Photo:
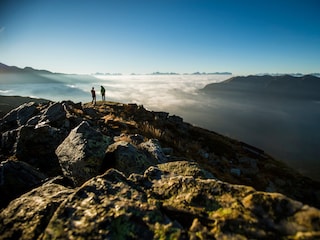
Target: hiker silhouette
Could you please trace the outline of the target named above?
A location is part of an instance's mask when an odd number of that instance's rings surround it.
[[[95,106],[96,102],[96,94],[93,86],[91,90],[92,100],[92,104],[94,104]]]
[[[105,101],[105,89],[102,85],[101,87],[101,90],[100,90],[102,97],[102,101]]]

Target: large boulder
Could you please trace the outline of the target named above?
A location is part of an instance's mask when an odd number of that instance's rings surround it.
[[[300,239],[312,239],[319,238],[320,234],[320,210],[303,204],[278,193],[269,193],[256,191],[251,187],[239,185],[234,185],[212,179],[203,179],[180,175],[164,174],[160,177],[157,169],[157,174],[152,174],[152,170],[147,177],[150,184],[143,184],[142,178],[136,178],[142,186],[147,186],[147,191],[150,197],[161,201],[162,214],[165,214],[173,221],[179,222],[188,233],[189,238],[212,239],[277,239],[281,238]],[[152,179],[152,175],[157,177]]]
[[[6,206],[10,201],[36,186],[46,179],[46,176],[38,171],[27,163],[19,161],[8,160],[1,162],[0,167],[0,208]]]
[[[148,154],[144,151],[140,150],[134,145],[128,142],[124,141],[118,141],[109,146],[106,152],[105,157],[105,163],[108,167],[112,167],[117,169],[122,172],[128,177],[131,173],[137,173],[142,174],[150,166],[158,164],[158,160]]]
[[[65,200],[67,196],[74,191],[58,184],[48,183],[31,191],[12,201],[0,214],[0,239],[37,239],[43,232],[49,221],[61,202]]]
[[[142,191],[132,182],[126,179],[125,176],[116,170],[110,169],[104,174],[90,180],[84,184],[61,205],[52,218],[47,227],[43,235],[43,239],[160,239],[170,235],[172,239],[178,239],[181,234],[181,226],[172,222],[164,215],[160,211],[155,204],[148,202],[147,195]]]
[[[76,186],[80,185],[89,179],[101,173],[103,165],[103,161],[106,149],[112,141],[109,137],[104,135],[100,132],[94,129],[84,120],[82,123],[70,132],[70,133],[61,144],[57,147],[56,152],[60,164],[64,175],[71,178]]]
[[[30,126],[24,126],[20,128],[17,138],[15,148],[15,153],[18,160],[26,162],[39,169],[43,172],[50,176],[55,176],[61,174],[61,169],[56,155],[55,154],[56,149],[66,136],[66,132],[60,130],[60,129],[49,126],[50,125],[42,124],[44,125]]]

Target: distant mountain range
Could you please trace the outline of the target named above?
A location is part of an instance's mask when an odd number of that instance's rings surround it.
[[[30,67],[21,68],[14,66],[8,66],[2,63],[0,63],[0,73],[21,73],[44,74],[55,74],[47,70],[40,70],[34,69]]]
[[[0,62],[0,84],[10,84],[15,83],[13,84],[30,83],[58,83],[65,82],[70,83],[74,81],[79,82],[93,81],[96,80],[93,76],[72,74],[56,73],[46,70],[40,70],[29,67],[21,68],[14,66],[8,66]]]
[[[13,84],[30,83],[53,83],[60,82],[55,79],[52,77],[56,75],[56,74],[46,70],[37,70],[30,67],[26,67],[22,69],[15,66],[8,66],[4,64],[0,63],[0,83],[3,84],[8,84],[15,83]]]
[[[246,94],[268,96],[289,97],[293,97],[313,99],[317,100],[320,99],[320,78],[312,75],[306,75],[297,77],[290,75],[281,75],[277,76],[265,75],[261,76],[253,75],[248,76],[241,76],[233,77],[222,82],[218,83],[213,83],[206,86],[201,90],[204,92],[210,94]]]

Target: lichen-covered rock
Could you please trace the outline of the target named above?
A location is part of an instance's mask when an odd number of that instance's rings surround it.
[[[158,163],[158,162],[155,158],[151,156],[147,156],[145,152],[140,150],[132,144],[124,141],[118,141],[109,146],[106,152],[105,157],[105,162],[109,167],[113,167],[122,172],[128,177],[131,173],[137,173],[142,174],[149,167]]]
[[[6,206],[10,201],[24,193],[29,190],[33,187],[39,185],[47,177],[42,173],[41,173],[34,168],[28,164],[20,161],[7,160],[0,163],[0,169],[0,208]]]
[[[76,186],[80,185],[89,179],[101,173],[102,169],[104,156],[106,148],[110,145],[111,141],[110,137],[105,136],[98,131],[92,128],[88,123],[84,121],[79,126],[72,130],[62,143],[57,147],[56,152],[64,175],[71,178]]]
[[[190,238],[197,236],[204,239],[208,238],[217,239],[259,239],[282,238],[295,238],[308,235],[311,239],[320,235],[320,210],[302,204],[301,202],[295,201],[281,194],[258,192],[250,187],[238,185],[234,185],[211,179],[199,179],[189,176],[172,176],[165,174],[162,178],[157,177],[151,181],[152,183],[148,189],[149,196],[153,198],[161,201],[163,213],[167,215],[170,219],[179,222],[188,233]]]
[[[171,162],[160,164],[157,165],[159,169],[160,169],[164,172],[168,172],[173,175],[190,176],[194,177],[195,178],[202,178],[206,179],[210,178],[214,179],[214,176],[209,172],[199,167],[199,166],[196,162],[182,161],[174,161],[176,162]]]
[[[140,144],[139,143],[139,148],[148,152],[151,156],[155,158],[155,160],[159,163],[163,163],[168,161],[168,160],[163,151],[158,140],[156,139],[151,139],[147,141]]]
[[[62,204],[55,213],[48,225],[42,237],[44,239],[159,239],[164,238],[179,239],[182,235],[182,230],[180,225],[169,220],[166,215],[162,214],[155,204],[148,202],[147,195],[136,186],[118,171],[111,169],[104,174],[94,178],[84,184]]]
[[[206,179],[190,176],[176,175],[153,166],[145,171],[144,175],[132,174],[127,178],[120,172],[114,169],[110,169],[102,175],[93,178],[86,182],[74,192],[56,184],[52,181],[11,202],[9,206],[0,213],[0,222],[3,226],[0,231],[1,238],[21,238],[60,239],[226,239],[317,239],[320,235],[320,210],[291,199],[279,193],[271,193],[259,192],[250,187],[239,185],[234,185],[212,179]]]
[[[55,211],[63,200],[74,191],[57,184],[51,183],[36,188],[31,191],[12,201],[0,214],[0,239],[36,239],[41,235]]]

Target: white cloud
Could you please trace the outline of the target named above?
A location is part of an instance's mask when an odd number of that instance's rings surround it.
[[[5,27],[0,27],[0,33],[4,32],[5,31]]]

